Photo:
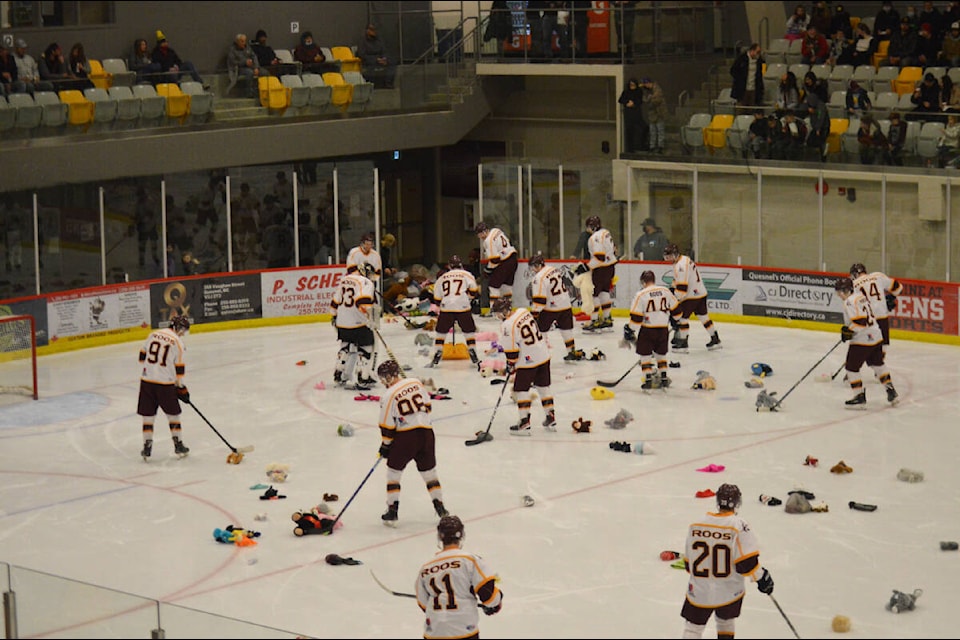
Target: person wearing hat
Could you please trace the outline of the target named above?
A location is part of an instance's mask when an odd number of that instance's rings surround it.
[[[24,91],[32,94],[38,90],[44,90],[37,85],[41,85],[38,63],[27,51],[28,45],[24,39],[20,38],[15,41],[14,55],[14,59],[17,69],[18,81],[24,83]],[[52,84],[49,89],[52,90]]]
[[[916,105],[908,119],[923,121],[928,120],[928,116],[923,114],[939,113],[941,109],[941,89],[934,74],[927,72],[923,80],[915,89],[911,98],[911,103]]]
[[[643,233],[636,241],[633,248],[633,254],[635,259],[648,261],[658,261],[662,259],[664,249],[670,243],[660,227],[657,226],[653,218],[648,217],[642,223]]]
[[[633,153],[647,148],[646,140],[648,129],[647,124],[642,111],[643,93],[642,87],[636,78],[630,78],[618,99],[618,103],[623,106],[624,144],[624,152]]]
[[[838,4],[834,7],[832,16],[830,22],[828,33],[835,33],[841,30],[847,40],[853,40],[853,30],[850,13],[846,11],[843,5]]]
[[[940,55],[940,62],[946,66],[953,67],[960,66],[960,22],[953,22],[942,40]]]
[[[284,64],[278,57],[275,50],[267,43],[267,34],[264,29],[260,29],[256,32],[254,40],[250,44],[259,62],[261,68],[269,73],[278,77],[289,74],[297,74],[297,66],[293,64]]]
[[[172,73],[178,81],[189,75],[193,81],[203,84],[205,90],[209,88],[200,75],[191,61],[182,60],[175,50],[170,45],[162,30],[157,30],[156,35],[157,41],[151,55],[152,62],[160,65],[160,72],[165,73]]]
[[[909,18],[903,17],[900,22],[898,30],[891,36],[886,60],[882,61],[880,66],[895,66],[901,68],[908,66],[917,66],[917,52],[919,45],[919,34],[913,29]]]
[[[876,16],[874,22],[874,35],[879,40],[889,40],[894,37],[899,32],[901,17],[898,11],[893,8],[892,0],[884,0],[880,10]]]

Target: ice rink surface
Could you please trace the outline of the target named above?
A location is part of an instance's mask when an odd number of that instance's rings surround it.
[[[758,389],[746,388],[754,361],[773,367],[764,387],[783,396],[840,338],[835,332],[717,322],[724,348],[707,352],[707,333],[694,321],[688,354],[670,354],[672,389],[643,393],[639,367],[614,389],[613,399],[592,400],[590,390],[598,379],[615,380],[637,360],[632,351],[618,346],[624,319],[615,318],[615,331],[601,335],[577,333],[577,346],[589,354],[599,348],[607,359],[566,364],[559,332],[550,332],[558,432],[539,427],[544,412],[535,400],[531,438],[510,437],[508,427],[517,421],[517,406],[506,397],[494,416],[492,441],[469,447],[463,443],[488,424],[500,391],[464,360],[445,360],[432,370],[414,342],[415,332],[385,319],[380,332],[410,375],[429,377],[452,398],[433,402],[439,473],[447,508],[466,522],[466,548],[482,554],[499,575],[506,602],[500,615],[480,618],[484,638],[677,638],[687,575],[659,558],[662,550],[682,550],[686,527],[715,504],[695,494],[725,482],[739,484],[745,499],[740,512],[760,537],[761,561],[775,579],[774,596],[802,638],[829,637],[835,614],[851,618],[850,638],[958,638],[954,610],[960,590],[960,551],[940,551],[939,541],[960,539],[960,437],[957,420],[960,360],[957,347],[895,339],[887,356],[901,404],[888,408],[883,390],[865,367],[866,411],[844,409],[851,390],[841,380],[817,381],[839,369],[847,345],[839,346],[789,395],[777,413],[755,410]],[[331,536],[294,537],[291,514],[335,492],[339,511],[377,461],[379,406],[331,383],[337,344],[332,326],[321,323],[188,334],[186,380],[196,406],[233,446],[255,445],[239,466],[225,464],[229,449],[190,407],[183,408],[184,441],[192,450],[185,460],[174,457],[165,418],[158,416],[153,459],[140,459],[141,427],[136,411],[139,341],[40,357],[40,401],[0,406],[0,560],[14,565],[312,637],[422,637],[423,616],[412,599],[392,596],[376,585],[371,570],[393,590],[411,592],[418,567],[436,551],[435,516],[422,481],[413,464],[403,474],[399,528],[382,526],[385,497],[384,465],[377,466]],[[21,637],[94,637],[110,614],[69,602],[42,621],[20,618]],[[790,638],[794,635],[773,602],[749,584],[737,638]],[[760,503],[761,493],[785,499],[796,488],[811,492],[829,511],[799,515]],[[217,543],[211,532],[231,524],[262,532],[255,548]],[[288,481],[274,486],[286,499],[260,500],[268,463],[289,464]],[[893,590],[909,592],[923,589],[916,610],[898,614],[884,610]],[[708,371],[719,383],[716,391],[691,390],[698,370]],[[646,455],[611,451],[613,441],[644,442]],[[622,431],[603,424],[623,408],[635,417]],[[361,560],[362,566],[330,566],[323,560],[329,552]],[[201,637],[227,637],[228,623],[213,620]],[[901,467],[924,472],[919,484],[897,480]],[[570,422],[581,417],[593,422],[590,433],[574,433]],[[879,506],[874,513],[850,510],[850,500]],[[834,475],[829,469],[843,459],[854,472]],[[479,331],[496,331],[496,319],[479,318]],[[336,435],[341,422],[355,426],[353,438]],[[696,471],[710,464],[725,466],[719,474]],[[711,620],[704,637],[717,637]],[[186,637],[168,627],[168,637]]]

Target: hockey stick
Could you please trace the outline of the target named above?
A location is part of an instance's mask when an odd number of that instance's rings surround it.
[[[379,331],[376,327],[371,327],[373,331],[384,347],[390,359],[397,363],[398,367],[399,367],[400,377],[406,378],[403,368],[399,361],[386,342]]]
[[[777,601],[772,594],[768,594],[770,598],[773,602],[781,615],[793,633],[795,637],[799,640],[800,637],[793,625],[782,609]]]
[[[423,329],[426,324],[425,320],[423,324],[418,324],[411,321],[408,316],[404,315],[393,303],[384,298],[382,294],[375,289],[375,293],[380,299],[382,303],[388,306],[393,313],[403,319],[408,328],[419,329]]]
[[[231,445],[200,411],[190,400],[182,400],[192,407],[194,410],[224,443],[230,448],[233,453],[248,453],[254,451],[254,446],[250,445],[238,448]]]
[[[484,442],[493,440],[493,436],[489,434],[493,421],[506,390],[511,373],[508,373],[506,377],[496,404],[485,431],[482,433],[478,433],[474,439],[465,441],[465,446],[473,446]]]
[[[612,388],[616,386],[627,377],[627,375],[641,363],[639,359],[622,375],[615,381],[611,382],[607,381],[597,380],[597,385],[608,388]]]
[[[806,377],[830,355],[844,340],[841,339],[822,357],[781,397],[769,409],[771,412],[776,411],[783,401]]]
[[[839,373],[845,368],[846,364],[845,361],[836,372],[832,375],[830,379],[834,380]]]
[[[402,597],[412,598],[416,598],[416,594],[395,591],[390,589],[382,582],[376,576],[371,569],[370,571],[371,575],[378,585],[384,590],[392,595]]]
[[[337,515],[335,519],[331,520],[323,520],[321,523],[321,535],[330,535],[334,532],[334,527],[341,518],[379,464],[383,457],[378,454],[377,459],[366,475],[363,480]]]

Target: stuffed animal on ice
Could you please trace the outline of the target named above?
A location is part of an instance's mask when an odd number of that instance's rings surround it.
[[[592,422],[581,417],[579,417],[572,422],[572,429],[577,433],[590,433],[590,429]]]
[[[923,593],[922,589],[917,588],[910,594],[894,590],[892,595],[886,606],[886,609],[895,613],[906,611],[914,610],[916,605],[916,601]]]
[[[697,378],[691,388],[695,390],[716,390],[716,379],[707,371],[701,370],[697,372]]]
[[[765,390],[761,390],[756,399],[756,411],[760,412],[760,409],[764,408],[770,411],[777,411],[778,401],[775,397],[778,392],[768,392]]]
[[[634,419],[631,413],[625,409],[622,409],[611,419],[604,422],[609,428],[616,429],[624,429],[628,423]]]
[[[289,470],[289,464],[271,463],[266,466],[266,476],[274,483],[283,483],[287,479]]]
[[[480,375],[485,378],[497,375],[505,375],[506,371],[506,364],[505,360],[494,358],[490,358],[483,360],[480,364]]]
[[[225,529],[215,528],[213,532],[213,536],[216,541],[226,544],[231,543],[240,546],[251,546],[256,545],[256,541],[252,538],[260,537],[261,533],[254,531],[228,525]]]
[[[293,531],[296,536],[328,534],[334,530],[342,528],[343,523],[330,513],[330,509],[326,503],[321,503],[307,511],[298,511],[292,514],[291,518],[296,525]]]

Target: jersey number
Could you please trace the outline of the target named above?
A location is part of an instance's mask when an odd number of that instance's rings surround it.
[[[415,393],[408,397],[401,398],[397,403],[397,410],[400,415],[404,417],[408,416],[416,412],[420,412],[429,413],[430,409],[424,401],[420,393]]]
[[[447,297],[451,295],[451,289],[453,286],[452,281],[456,286],[456,292],[452,295],[457,296],[461,296],[463,287],[463,282],[460,278],[454,281],[448,280],[443,280],[441,288],[443,297]]]
[[[692,549],[698,553],[691,566],[691,574],[701,578],[710,578],[712,571],[713,577],[722,578],[730,576],[732,572],[731,551],[730,546],[723,544],[716,544],[712,546],[702,541],[692,543]]]
[[[162,343],[155,341],[151,341],[147,349],[147,361],[152,364],[158,363],[164,367],[167,365],[167,359],[170,348],[169,344]]]
[[[519,333],[522,339],[523,344],[528,345],[532,345],[542,340],[542,335],[532,316],[519,327]]]
[[[433,610],[439,610],[441,609],[454,610],[458,609],[454,590],[452,586],[450,574],[445,572],[438,581],[443,585],[439,586],[436,577],[431,577],[429,587],[434,594],[433,599]],[[445,603],[441,602],[442,599]]]

